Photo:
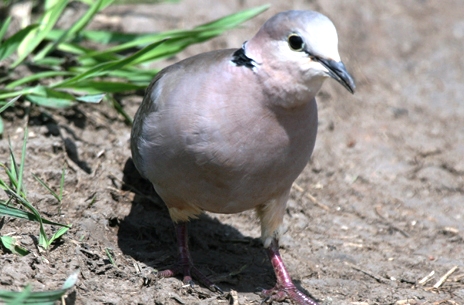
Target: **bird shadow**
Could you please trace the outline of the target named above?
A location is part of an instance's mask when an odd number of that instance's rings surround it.
[[[257,292],[259,287],[270,288],[274,286],[276,281],[274,272],[259,239],[246,236],[232,226],[222,223],[217,219],[203,213],[199,218],[189,223],[189,245],[192,258],[197,268],[201,270],[207,277],[225,291],[232,289],[241,292]],[[129,158],[124,166],[123,189],[134,192],[130,213],[119,223],[118,238],[119,247],[123,253],[157,270],[164,270],[175,264],[178,256],[174,228],[167,209],[162,200],[155,191],[150,182],[141,177],[131,159]],[[301,289],[300,283],[295,281],[296,286]]]

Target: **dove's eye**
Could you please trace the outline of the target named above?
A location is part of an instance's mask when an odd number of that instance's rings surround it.
[[[290,47],[293,51],[302,51],[304,48],[304,43],[302,38],[297,34],[290,34],[288,37],[288,43]]]

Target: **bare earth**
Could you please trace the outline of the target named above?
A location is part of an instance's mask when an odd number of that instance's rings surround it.
[[[464,304],[464,11],[461,1],[394,0],[390,1],[296,1],[275,1],[271,9],[243,26],[206,44],[191,47],[180,56],[158,65],[163,66],[199,52],[226,47],[238,47],[255,32],[264,21],[278,11],[289,9],[313,9],[328,15],[338,27],[341,56],[357,80],[358,90],[353,97],[333,81],[327,81],[319,97],[320,120],[318,139],[312,160],[295,184],[285,219],[288,230],[282,241],[282,255],[296,283],[323,304]],[[130,128],[109,105],[82,105],[61,111],[33,108],[29,118],[30,133],[25,176],[29,198],[47,218],[74,225],[69,233],[47,253],[38,252],[36,245],[37,224],[11,219],[2,224],[1,235],[13,233],[31,253],[24,257],[3,253],[0,257],[0,289],[16,290],[31,282],[35,290],[57,289],[74,269],[80,269],[79,281],[66,300],[67,304],[260,304],[261,298],[254,293],[258,287],[270,288],[275,281],[272,269],[259,240],[259,225],[252,211],[234,215],[206,214],[190,225],[192,257],[198,266],[226,292],[223,296],[201,287],[184,287],[179,278],[158,279],[155,271],[171,265],[177,256],[173,228],[166,209],[147,183],[138,176],[130,160],[129,140]],[[92,27],[111,27],[126,31],[154,31],[193,26],[242,9],[258,5],[266,1],[201,1],[185,0],[177,4],[110,7]],[[8,135],[19,156],[25,118],[22,107],[5,113],[6,136],[0,143],[0,163],[8,162]],[[62,166],[67,166],[64,204],[60,207],[32,177],[33,172],[52,185],[58,186]],[[132,116],[141,102],[141,96],[124,96],[120,101]],[[105,249],[112,249],[117,267],[110,263]],[[424,284],[418,282],[433,271],[435,276]],[[455,270],[440,284],[439,279],[456,266]]]

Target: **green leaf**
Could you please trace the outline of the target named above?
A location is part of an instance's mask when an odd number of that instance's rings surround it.
[[[246,10],[239,12],[211,22],[209,22],[196,28],[200,30],[204,28],[219,27],[233,28],[246,21],[267,10],[271,6],[268,4]]]
[[[37,95],[33,94],[26,95],[25,98],[34,103],[38,105],[47,107],[56,108],[66,108],[71,106],[75,104],[75,97],[70,94],[63,92],[47,88],[44,88],[43,92],[41,92]]]
[[[11,206],[9,206],[4,203],[0,202],[0,216],[5,216],[32,221],[39,222],[39,218],[33,213],[28,212]],[[67,225],[66,225],[48,220],[41,217],[43,224],[54,225],[63,227],[67,227]]]
[[[0,94],[0,100],[11,98],[22,95],[29,94],[42,94],[41,92],[45,91],[43,86],[37,86],[35,87],[28,87],[24,89],[20,90],[5,92]]]
[[[113,106],[119,114],[120,114],[124,117],[125,121],[128,125],[131,125],[133,122],[133,120],[129,115],[119,103],[116,99],[112,98],[111,101],[112,99]]]
[[[78,276],[80,272],[81,271],[77,270],[68,277],[62,287],[62,289],[69,289],[75,285],[77,281],[78,277]]]
[[[97,13],[111,3],[113,1],[97,0],[90,7],[83,16],[68,29],[62,32],[62,34],[56,40],[45,47],[34,59],[34,61],[42,59],[53,50],[63,41],[67,41],[73,39],[75,35],[85,27],[92,20],[96,13]]]
[[[61,0],[45,0],[44,3],[44,11],[48,11],[49,10],[55,5],[57,5],[55,4]]]
[[[21,96],[22,95],[19,95],[17,96],[9,101],[9,102],[4,105],[0,108],[0,113],[1,113],[16,102]]]
[[[1,242],[3,246],[11,252],[15,254],[18,254],[22,256],[29,254],[29,251],[26,249],[19,246],[18,243],[14,237],[8,236],[0,236],[0,244]]]
[[[138,38],[141,36],[152,36],[149,34],[140,34],[124,33],[104,31],[86,30],[87,31],[82,31],[81,35],[85,38],[101,44],[119,44],[128,42]]]
[[[53,305],[57,301],[61,300],[62,296],[71,288],[76,284],[79,273],[79,269],[77,271],[71,274],[66,280],[61,289],[53,290],[49,291],[31,292],[31,286],[27,285],[24,290],[19,292],[11,291],[0,290],[0,299],[6,302],[7,305],[21,305],[28,304],[43,305],[47,304]]]
[[[12,99],[1,107],[0,110],[0,114],[4,111],[9,107],[15,103],[21,96],[22,95],[19,95]],[[2,135],[4,131],[4,127],[3,120],[4,119],[0,118],[0,135]]]
[[[142,47],[153,41],[157,41],[169,38],[163,46],[163,48],[157,50],[158,54],[152,53],[151,56],[147,56],[145,60],[150,60],[163,58],[177,53],[192,44],[202,42],[219,35],[227,30],[235,27],[268,9],[269,4],[236,13],[196,27],[191,30],[177,30],[169,31],[157,34],[142,35],[127,42],[101,51],[88,52],[79,58],[91,57],[120,52],[136,47]],[[90,35],[86,31],[83,35]]]
[[[14,34],[14,35],[8,38],[5,42],[1,44],[0,49],[0,61],[10,56],[13,52],[17,50],[18,46],[24,41],[26,36],[27,36],[34,30],[39,26],[35,24],[34,25],[30,25]]]
[[[63,167],[62,172],[61,178],[60,180],[59,197],[59,201],[61,202],[63,197],[63,193],[64,187],[65,177],[66,171],[65,167]]]
[[[6,305],[21,305],[25,304],[25,300],[31,295],[31,286],[27,285],[22,292],[15,293],[15,292],[0,291],[0,299],[7,301]]]
[[[53,196],[60,202],[61,200],[58,194],[54,191],[40,178],[37,175],[33,174],[33,176],[43,187],[47,189],[52,196]]]
[[[138,83],[139,85],[143,85],[146,87],[151,81],[154,77],[159,71],[159,70],[154,69],[146,70],[142,70],[139,68],[128,68],[124,69],[120,69],[108,72],[108,76],[120,78],[124,78],[128,80],[133,83]]]
[[[26,126],[24,133],[23,147],[22,148],[21,164],[18,170],[16,162],[10,143],[10,148],[11,170],[9,170],[3,165],[7,174],[10,178],[12,184],[16,184],[15,186],[15,190],[10,188],[4,181],[0,179],[0,184],[1,186],[11,198],[13,198],[35,215],[39,223],[39,245],[47,249],[48,247],[47,240],[47,236],[44,229],[42,219],[39,212],[32,205],[26,198],[26,193],[22,186],[22,179],[25,160],[28,131]]]
[[[11,67],[14,68],[24,61],[25,58],[43,41],[47,34],[54,26],[58,20],[61,16],[64,9],[68,5],[69,0],[59,0],[46,10],[42,17],[38,22],[39,26],[32,31],[30,31],[26,37],[22,40],[18,47],[17,53],[19,58],[13,63]],[[52,5],[50,1],[46,1],[49,3],[48,5]],[[47,3],[44,5],[47,7]]]
[[[113,257],[112,253],[112,249],[110,248],[105,248],[105,251],[110,262],[113,266],[117,267],[117,266]]]
[[[22,193],[22,191],[25,195],[25,190],[23,190],[22,183],[23,179],[24,167],[25,161],[28,136],[28,128],[26,127],[24,131],[23,142],[21,154],[21,161],[19,171],[17,175],[18,179],[18,183],[16,189],[18,193]]]
[[[62,57],[63,58],[53,57],[49,56],[42,59],[38,60],[35,61],[35,64],[39,66],[58,67],[59,67],[65,64],[66,60],[66,58]],[[62,71],[60,72],[64,72],[66,71]]]
[[[103,98],[104,98],[106,94],[97,94],[93,95],[88,95],[84,96],[76,97],[76,100],[87,103],[100,103]]]
[[[102,92],[110,93],[125,92],[137,90],[143,90],[146,88],[147,84],[139,85],[131,83],[125,82],[98,81],[97,81],[85,80],[78,83],[70,85],[69,88],[72,88],[73,91],[82,91],[91,94],[95,94],[97,95]],[[153,75],[147,79],[148,83],[153,77]],[[135,80],[130,80],[133,82]],[[75,98],[78,100],[80,98]]]
[[[145,54],[151,51],[166,41],[162,40],[149,45],[143,49],[130,56],[126,57],[122,59],[106,63],[103,63],[95,67],[91,68],[85,72],[72,78],[56,84],[51,86],[55,88],[58,87],[68,86],[84,79],[103,75],[109,71],[121,68],[127,65],[132,64]]]
[[[6,186],[6,190],[7,194],[13,197],[26,208],[34,214],[35,218],[39,223],[39,245],[46,249],[48,248],[47,240],[45,231],[43,225],[43,220],[41,217],[39,212],[33,207],[31,203],[21,196],[16,192]],[[5,185],[2,186],[5,187]]]
[[[71,227],[71,225],[66,226],[68,227],[62,227],[54,233],[48,241],[47,240],[48,247],[56,240],[58,239],[68,231]]]
[[[41,72],[29,75],[12,82],[5,86],[6,89],[13,89],[24,84],[35,81],[53,77],[74,75],[74,73],[66,71],[43,71],[45,72]]]
[[[71,106],[75,104],[74,103],[73,101],[69,99],[57,98],[51,98],[39,96],[31,95],[27,95],[26,98],[30,101],[38,105],[53,108],[58,108],[56,109],[62,108],[66,108]]]
[[[5,20],[0,28],[0,46],[2,45],[2,41],[6,33],[11,22],[12,17],[10,16],[8,16],[6,20]]]

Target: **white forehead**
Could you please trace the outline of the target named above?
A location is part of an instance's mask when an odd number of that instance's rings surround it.
[[[338,52],[338,38],[336,28],[330,19],[322,14],[314,11],[287,11],[278,14],[269,19],[262,27],[260,31],[265,32],[270,39],[280,41],[286,41],[289,34],[296,33],[300,35],[305,43],[307,51],[315,55],[339,61],[340,59]]]

